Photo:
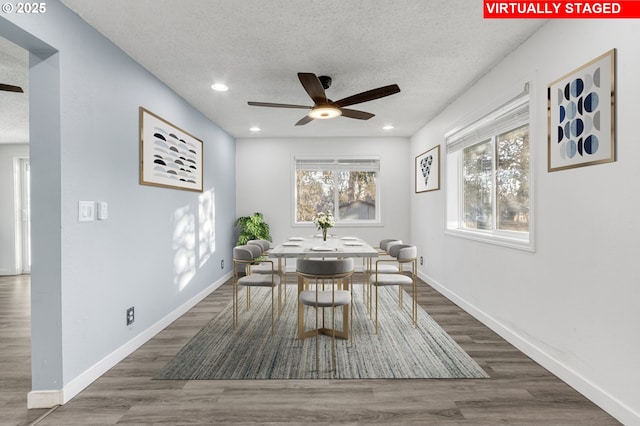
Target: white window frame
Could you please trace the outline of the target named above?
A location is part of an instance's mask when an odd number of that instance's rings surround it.
[[[375,216],[375,220],[356,220],[340,221],[338,214],[339,205],[338,198],[338,191],[334,193],[335,200],[333,213],[336,223],[335,227],[342,227],[373,226],[382,225],[381,210],[380,156],[368,156],[354,155],[326,154],[294,154],[292,157],[291,167],[292,185],[292,204],[291,208],[292,226],[306,226],[313,225],[312,221],[297,222],[297,187],[296,183],[298,166],[298,161],[303,161],[317,166],[317,170],[327,170],[331,169],[336,170],[373,171],[376,175],[376,193]]]
[[[534,104],[529,95],[529,83],[526,83],[522,92],[489,113],[478,119],[469,121],[465,124],[457,126],[445,135],[447,152],[446,159],[446,234],[457,237],[528,251],[535,251],[534,234],[534,181],[533,177],[534,163],[533,158],[535,141],[533,119]],[[494,148],[496,137],[508,131],[528,124],[529,138],[529,232],[520,232],[496,229],[493,225],[490,229],[470,229],[463,226],[464,193],[462,175],[464,149],[490,139]],[[492,197],[495,212],[496,199],[494,186],[494,193]]]

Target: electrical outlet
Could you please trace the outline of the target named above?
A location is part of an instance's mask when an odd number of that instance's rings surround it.
[[[420,265],[423,265],[423,256],[420,256]]]
[[[220,265],[221,269],[224,269],[224,260],[225,259],[221,260],[221,264]]]
[[[126,314],[126,322],[127,326],[132,325],[135,319],[134,312],[134,307],[131,307],[127,309]]]

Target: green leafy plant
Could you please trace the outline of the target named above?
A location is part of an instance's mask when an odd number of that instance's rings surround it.
[[[237,218],[234,225],[241,230],[237,241],[237,245],[245,245],[249,240],[258,239],[272,241],[269,226],[264,220],[262,213],[256,212],[249,216],[245,216]]]

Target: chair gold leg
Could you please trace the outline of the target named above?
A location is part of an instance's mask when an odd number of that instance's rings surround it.
[[[315,314],[316,318],[315,319],[315,326],[316,330],[315,335],[315,361],[316,371],[319,371],[319,364],[318,343],[319,336],[318,327],[318,316],[319,314],[318,309],[319,311],[318,306],[317,294],[316,292],[316,297]],[[316,286],[318,285],[316,282]]]
[[[250,299],[251,301],[250,287],[247,286],[246,289],[246,306],[247,312],[250,308]]]
[[[303,339],[304,329],[304,306],[299,300],[298,303],[298,337],[301,341]]]
[[[349,331],[348,335],[349,343],[349,347],[353,347],[354,336],[353,333],[353,306],[349,306]],[[351,300],[352,303],[353,301],[353,280],[352,280],[350,288]]]
[[[272,285],[271,290],[271,334],[273,337],[274,333],[274,325],[275,321],[274,314],[274,288]]]
[[[415,279],[415,274],[414,277],[412,284],[413,302],[413,311],[414,327],[417,327],[417,316],[418,312],[417,305],[417,283]]]
[[[368,308],[370,320],[373,319],[372,301],[373,297],[373,286],[370,282],[369,285],[369,301]]]
[[[378,286],[376,285],[375,287],[376,291],[375,310],[375,333],[377,336],[378,332]]]
[[[335,371],[335,366],[336,362],[335,357],[335,306],[332,306],[332,344],[331,357],[332,355],[331,362],[331,371]]]
[[[233,310],[232,327],[235,331],[237,324],[237,305],[238,301],[237,292],[237,285],[234,281],[233,290]]]

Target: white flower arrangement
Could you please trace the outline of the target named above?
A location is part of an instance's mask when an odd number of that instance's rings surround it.
[[[329,213],[320,212],[313,220],[314,224],[316,225],[319,230],[325,230],[334,226],[335,226],[335,221],[333,215]]]

